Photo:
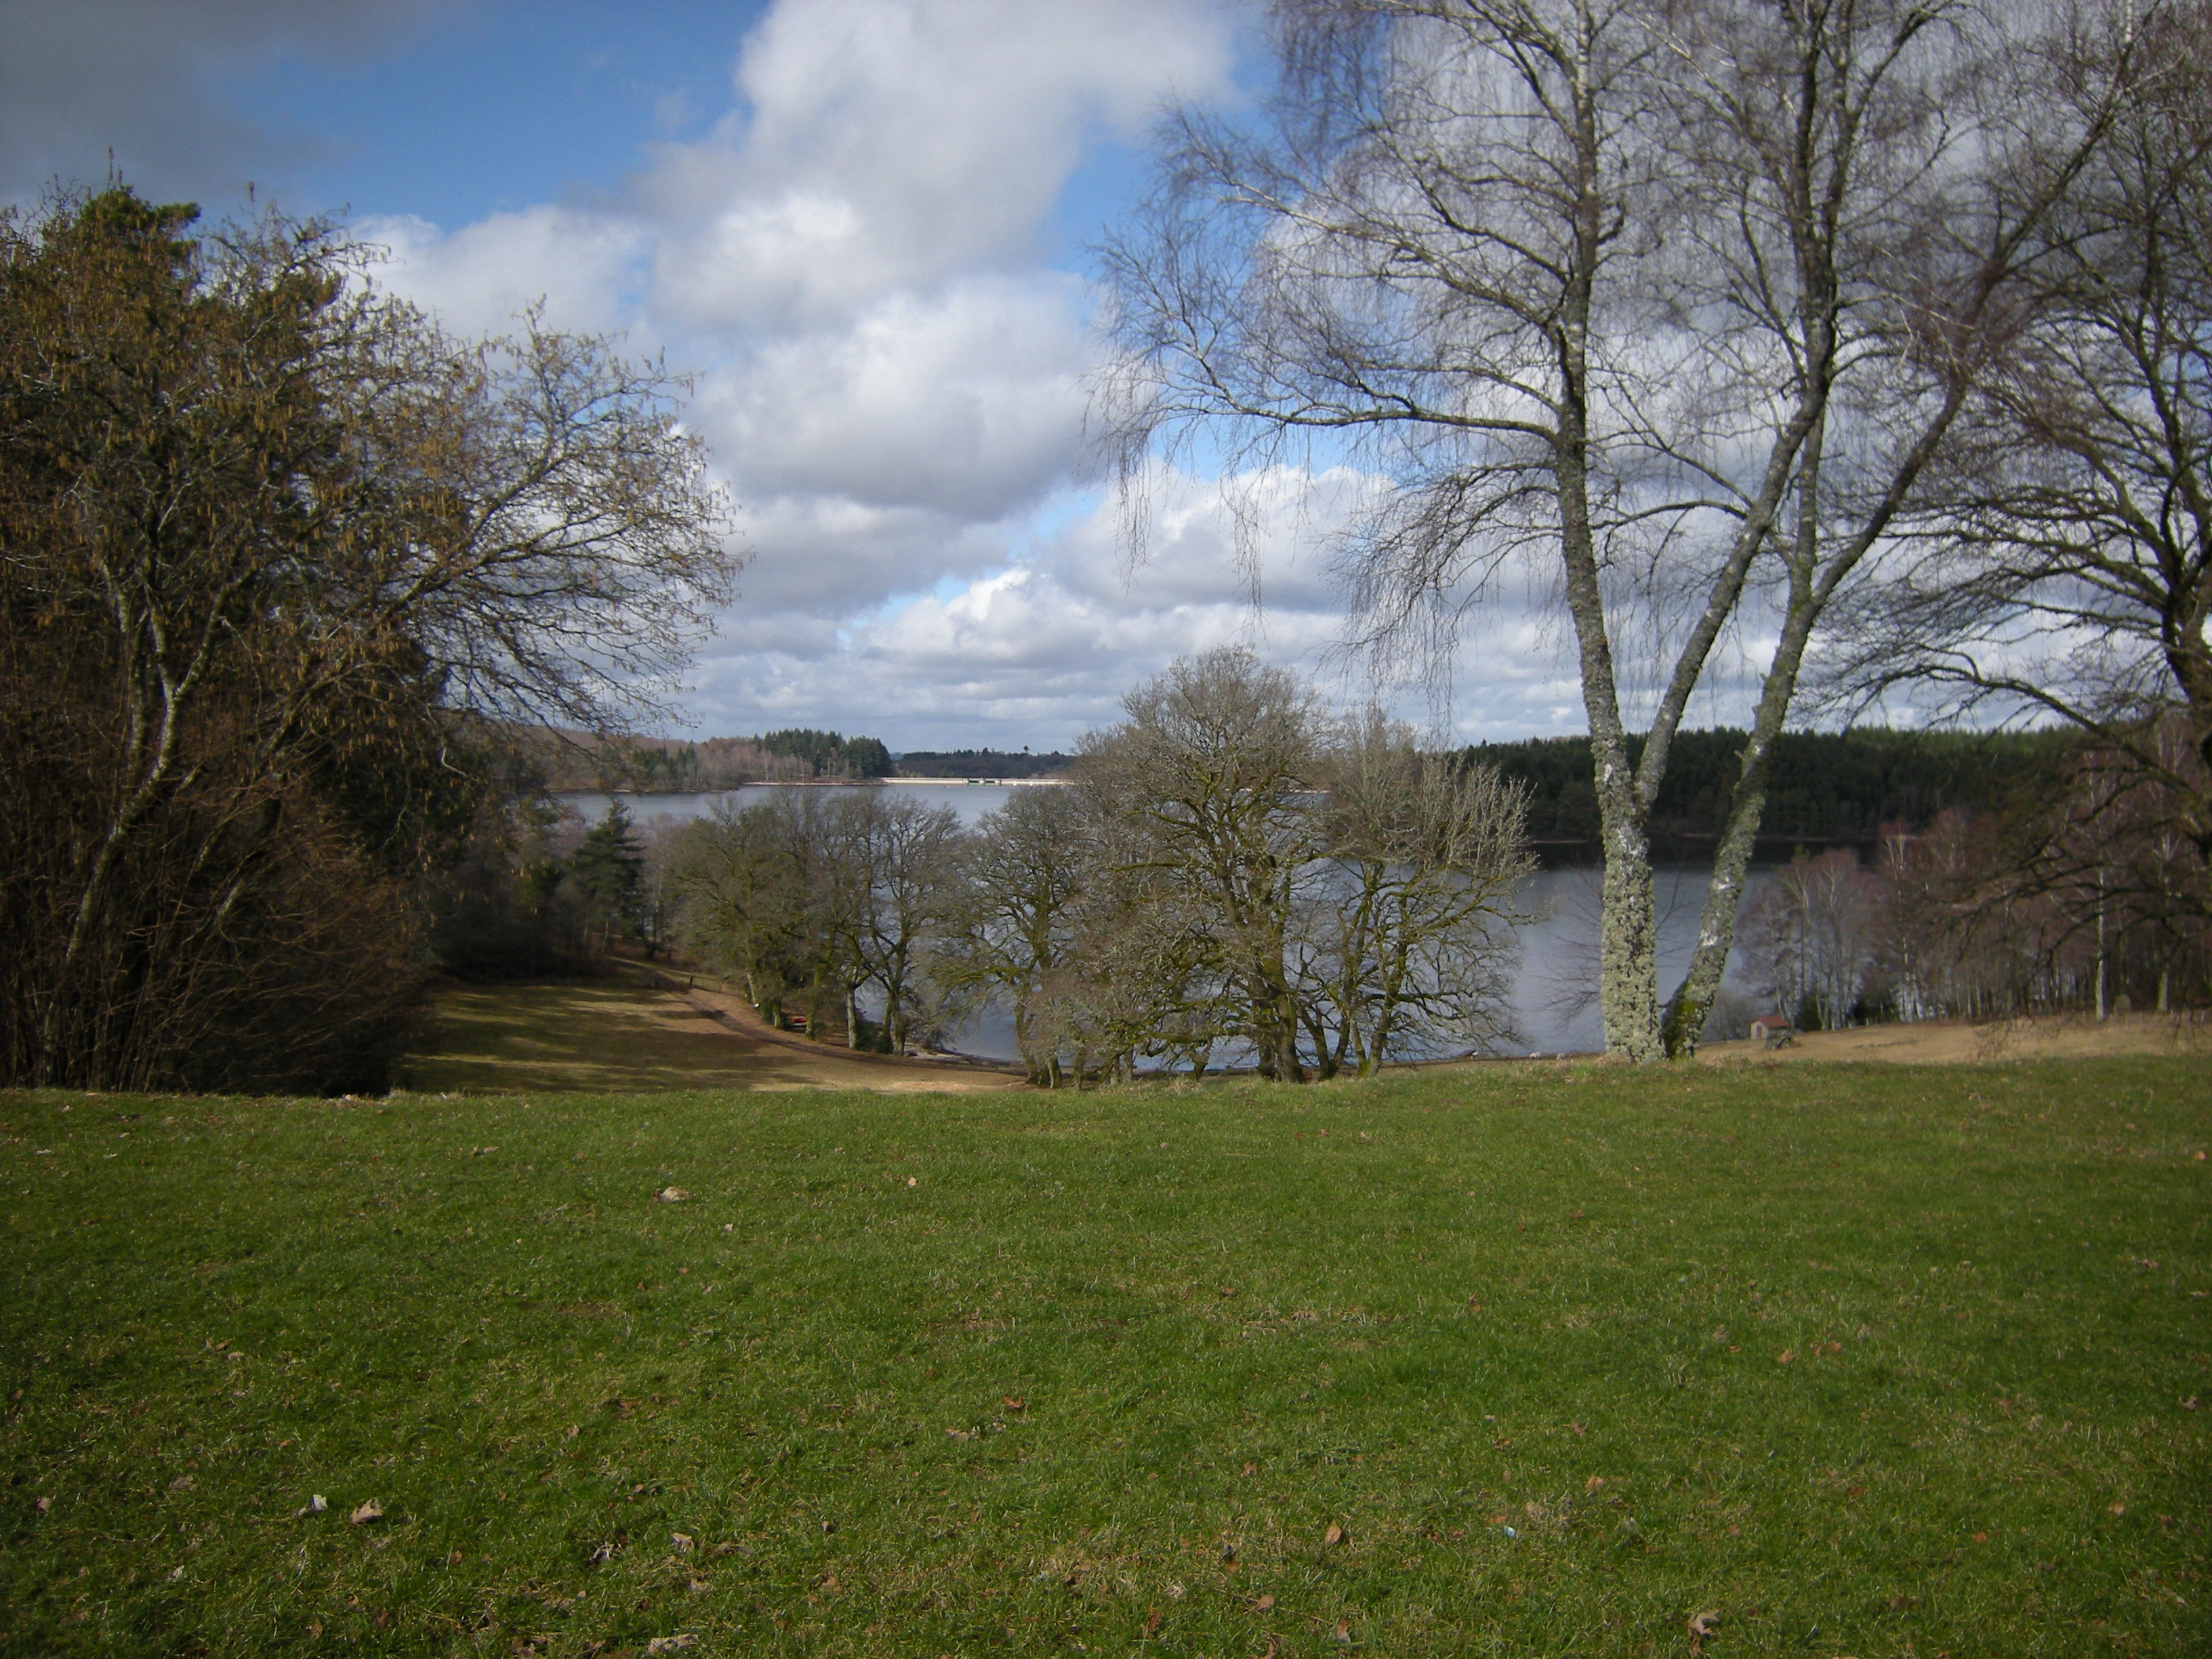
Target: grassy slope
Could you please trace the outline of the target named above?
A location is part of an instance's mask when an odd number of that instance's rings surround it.
[[[1930,1070],[1804,1067],[1647,1075],[1580,1066],[1496,1067],[1310,1092],[1249,1085],[1072,1097],[682,1096],[310,1103],[0,1096],[0,1354],[10,1400],[0,1428],[0,1652],[39,1653],[593,1650],[696,1633],[698,1654],[1263,1653],[1491,1654],[1682,1654],[1692,1613],[1718,1613],[1707,1654],[2181,1654],[2207,1645],[2206,1421],[2212,1417],[2207,1084],[2191,1061]],[[350,1528],[342,1511],[373,1498],[386,1518]]]

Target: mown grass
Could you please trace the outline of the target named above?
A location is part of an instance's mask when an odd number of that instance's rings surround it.
[[[2212,1094],[2194,1062],[2145,1060],[1936,1070],[1803,1066],[1646,1075],[1581,1065],[1502,1066],[1309,1091],[1247,1085],[1051,1096],[686,1095],[314,1103],[0,1096],[5,1486],[0,1492],[0,1650],[10,1654],[651,1652],[713,1654],[1685,1654],[1692,1615],[1716,1615],[1706,1656],[2179,1654],[2208,1650],[2207,1525]]]

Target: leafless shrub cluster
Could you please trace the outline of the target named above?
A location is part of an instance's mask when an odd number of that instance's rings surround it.
[[[1127,699],[1127,720],[1086,740],[1073,785],[1025,789],[963,836],[948,811],[869,792],[831,803],[799,791],[689,832],[690,937],[743,980],[754,1003],[774,1014],[802,1007],[813,1030],[904,1048],[988,998],[1012,1010],[1018,1048],[1034,1079],[1048,1085],[1127,1074],[1146,1061],[1199,1070],[1233,1060],[1283,1080],[1372,1070],[1393,1056],[1482,1048],[1510,1036],[1502,1010],[1513,893],[1528,873],[1521,796],[1492,775],[1419,750],[1408,732],[1374,716],[1346,724],[1325,718],[1308,687],[1236,650],[1177,664]]]
[[[1875,1019],[1999,1018],[2051,1009],[2091,1009],[2102,1018],[2121,1001],[2164,1012],[2204,994],[2212,974],[2212,926],[2208,926],[2204,872],[2192,848],[2171,836],[2166,805],[2145,798],[2140,779],[2119,797],[2089,757],[2059,803],[1977,820],[1951,811],[1919,833],[1893,828],[1870,867],[1846,850],[1797,860],[1778,872],[1747,908],[1739,937],[1750,983],[1771,1006],[1808,1027],[1834,1027]]]

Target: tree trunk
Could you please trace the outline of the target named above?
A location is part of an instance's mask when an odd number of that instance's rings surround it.
[[[1799,484],[1799,529],[1790,562],[1789,597],[1782,633],[1766,673],[1715,861],[1690,966],[1665,1010],[1665,1051],[1671,1059],[1692,1057],[1723,977],[1765,805],[1772,750],[1791,706],[1807,644],[1822,607],[1815,580],[1820,553],[1819,488],[1825,440],[1825,419],[1818,422],[1806,446]]]
[[[1630,760],[1620,709],[1607,619],[1583,493],[1585,482],[1577,451],[1572,451],[1559,466],[1567,599],[1579,648],[1582,686],[1591,739],[1601,834],[1602,860],[1600,999],[1606,1050],[1641,1064],[1661,1057],[1653,885],[1644,805]]]

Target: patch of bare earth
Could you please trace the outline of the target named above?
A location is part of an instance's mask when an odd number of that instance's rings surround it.
[[[1747,1040],[1706,1044],[1698,1057],[1712,1063],[1875,1062],[1930,1065],[1980,1063],[2011,1060],[2186,1055],[2212,1052],[2212,1023],[2196,1012],[2177,1015],[2139,1014],[2112,1015],[2101,1023],[2087,1013],[2027,1018],[1978,1024],[1950,1020],[1875,1025],[1839,1030],[1802,1033],[1778,1049]]]
[[[447,987],[436,999],[434,1037],[399,1068],[402,1086],[422,1092],[644,1092],[661,1091],[855,1089],[896,1091],[970,1092],[1024,1087],[1018,1076],[988,1065],[943,1060],[866,1054],[771,1030],[744,1001],[713,981],[631,971],[612,979],[548,984]]]

